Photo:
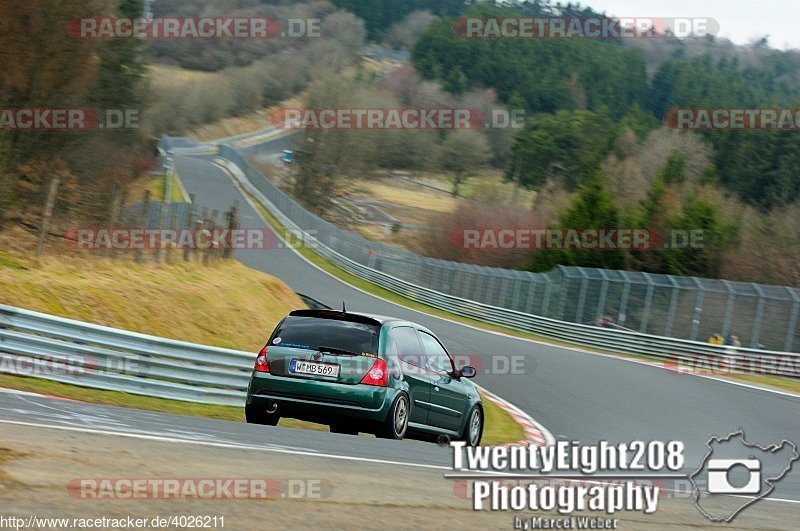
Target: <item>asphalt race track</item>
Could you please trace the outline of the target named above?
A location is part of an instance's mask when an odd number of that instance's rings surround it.
[[[672,373],[662,367],[523,340],[478,329],[408,309],[353,288],[313,266],[288,247],[280,245],[268,250],[237,251],[237,258],[246,265],[281,278],[295,290],[336,308],[345,299],[348,309],[395,316],[419,322],[435,331],[455,355],[480,355],[490,369],[492,356],[521,357],[523,370],[518,373],[479,373],[476,382],[520,407],[559,439],[589,443],[603,440],[613,444],[639,440],[682,440],[686,446],[686,472],[696,469],[706,452],[706,443],[711,436],[723,436],[742,428],[749,442],[763,445],[779,443],[785,438],[800,443],[800,397],[702,377]],[[28,425],[96,433],[104,433],[211,446],[334,458],[365,462],[378,457],[385,463],[444,471],[452,464],[450,451],[433,444],[389,441],[303,430],[284,429],[87,404],[0,391],[0,428]],[[239,200],[241,228],[268,228],[267,224],[239,192],[227,172],[206,158],[175,157],[176,169],[189,193],[194,194],[197,205],[224,211]],[[778,484],[770,498],[800,503],[800,465]],[[272,330],[263,330],[265,339]],[[270,147],[260,147],[261,154]]]
[[[353,288],[313,266],[289,248],[279,246],[268,250],[237,251],[237,258],[248,266],[281,278],[293,289],[335,308],[345,299],[348,309],[395,316],[419,322],[435,331],[454,354],[481,354],[489,368],[492,355],[525,357],[522,374],[480,374],[476,382],[515,404],[542,424],[557,438],[588,443],[604,440],[615,444],[635,440],[681,440],[686,444],[686,466],[695,467],[706,453],[706,443],[711,436],[723,436],[742,428],[750,441],[764,445],[778,443],[785,438],[800,443],[800,397],[694,376],[674,373],[660,367],[490,333],[405,308]],[[197,205],[225,211],[238,199],[240,205],[240,226],[244,228],[268,227],[264,221],[243,197],[225,170],[206,159],[176,157],[176,169],[189,193],[194,194]],[[779,483],[772,497],[800,501],[800,472],[795,471]],[[271,331],[264,330],[265,339]]]

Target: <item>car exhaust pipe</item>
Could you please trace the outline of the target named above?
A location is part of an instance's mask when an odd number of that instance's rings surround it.
[[[267,406],[266,411],[267,414],[273,414],[277,412],[278,408],[278,404],[274,402],[272,402]]]

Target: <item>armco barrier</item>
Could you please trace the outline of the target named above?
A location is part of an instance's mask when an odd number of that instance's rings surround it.
[[[242,406],[249,377],[255,357],[254,353],[206,346],[121,330],[8,306],[0,304],[0,373],[18,374],[87,387],[183,401],[234,406]],[[457,301],[369,272],[330,254],[332,260],[351,271],[399,293],[413,291],[416,298],[432,305],[453,305],[452,311],[471,317],[480,314],[486,322],[497,322],[553,338],[617,352],[627,352],[669,358],[677,364],[680,354],[713,355],[730,367],[744,367],[774,353],[744,349],[732,352],[710,345],[579,325],[512,313],[494,308],[479,308],[469,301]],[[800,363],[797,355],[779,354],[783,362],[776,367],[778,373],[797,377]],[[18,368],[29,369],[16,373]]]
[[[359,263],[330,248],[285,214],[261,189],[275,193],[271,195],[285,202],[288,198],[263,177],[258,188],[251,182],[249,173],[254,171],[234,149],[223,145],[220,149],[220,158],[216,160],[226,167],[242,188],[259,200],[286,228],[304,233],[304,241],[316,243],[315,250],[336,265],[353,274],[391,291],[427,305],[479,321],[528,332],[547,338],[611,352],[650,356],[669,360],[688,359],[698,356],[713,357],[734,370],[748,371],[748,367],[762,367],[764,360],[780,360],[773,371],[778,374],[800,378],[800,354],[758,349],[712,345],[708,343],[568,322],[481,303],[416,285]]]
[[[486,305],[578,324],[607,323],[644,334],[700,341],[715,333],[728,337],[737,336],[745,347],[800,353],[800,289],[787,286],[768,285],[713,279],[583,267],[560,266],[548,272],[530,272],[475,265],[436,259],[416,254],[397,247],[375,242],[334,225],[307,210],[278,188],[244,158],[236,146],[221,144],[218,148],[219,156],[236,164],[249,181],[287,218],[306,232],[315,234],[321,245],[357,263],[414,285]],[[671,240],[670,246],[681,243]]]
[[[121,330],[7,306],[0,304],[0,373],[18,374],[86,387],[192,402],[237,406],[243,405],[246,388],[255,353],[206,346]],[[761,368],[765,357],[782,360],[772,368],[777,373],[795,377],[800,376],[800,356],[747,349],[732,350],[707,344],[575,324],[513,312],[439,294],[372,271],[333,253],[325,253],[328,258],[342,267],[390,290],[413,297],[432,306],[446,308],[458,314],[531,332],[548,337],[600,349],[666,358],[675,363],[678,371],[681,357],[709,356],[722,361],[725,367],[745,370],[752,365]]]
[[[255,353],[206,346],[121,330],[7,306],[0,304],[0,373],[18,374],[98,389],[121,391],[135,394],[194,402],[238,406],[242,406],[249,377],[255,358]]]
[[[203,143],[199,143],[190,137],[170,137],[166,135],[161,135],[161,148],[169,155],[199,156],[217,154],[218,146],[223,144],[233,146],[237,148],[246,148],[262,143],[268,142],[294,134],[295,130],[277,128],[272,125],[258,130]]]

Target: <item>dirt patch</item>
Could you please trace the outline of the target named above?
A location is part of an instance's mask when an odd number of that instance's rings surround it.
[[[22,453],[9,448],[0,446],[0,491],[10,487],[13,483],[17,482],[4,470],[4,465],[13,459],[22,457],[26,454]]]

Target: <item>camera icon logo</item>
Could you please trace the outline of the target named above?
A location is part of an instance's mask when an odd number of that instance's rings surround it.
[[[695,506],[711,522],[727,523],[734,519],[740,512],[771,494],[779,481],[783,479],[792,469],[793,463],[800,460],[800,451],[797,444],[787,439],[775,444],[763,445],[747,442],[744,433],[741,429],[726,436],[711,436],[706,444],[707,452],[696,470],[688,476],[692,486]]]
[[[708,473],[707,480],[707,491],[711,494],[758,494],[761,489],[761,462],[756,459],[709,459],[707,466]],[[730,472],[738,467],[744,467],[749,473],[749,477],[746,484],[740,487],[734,486],[730,479]]]

